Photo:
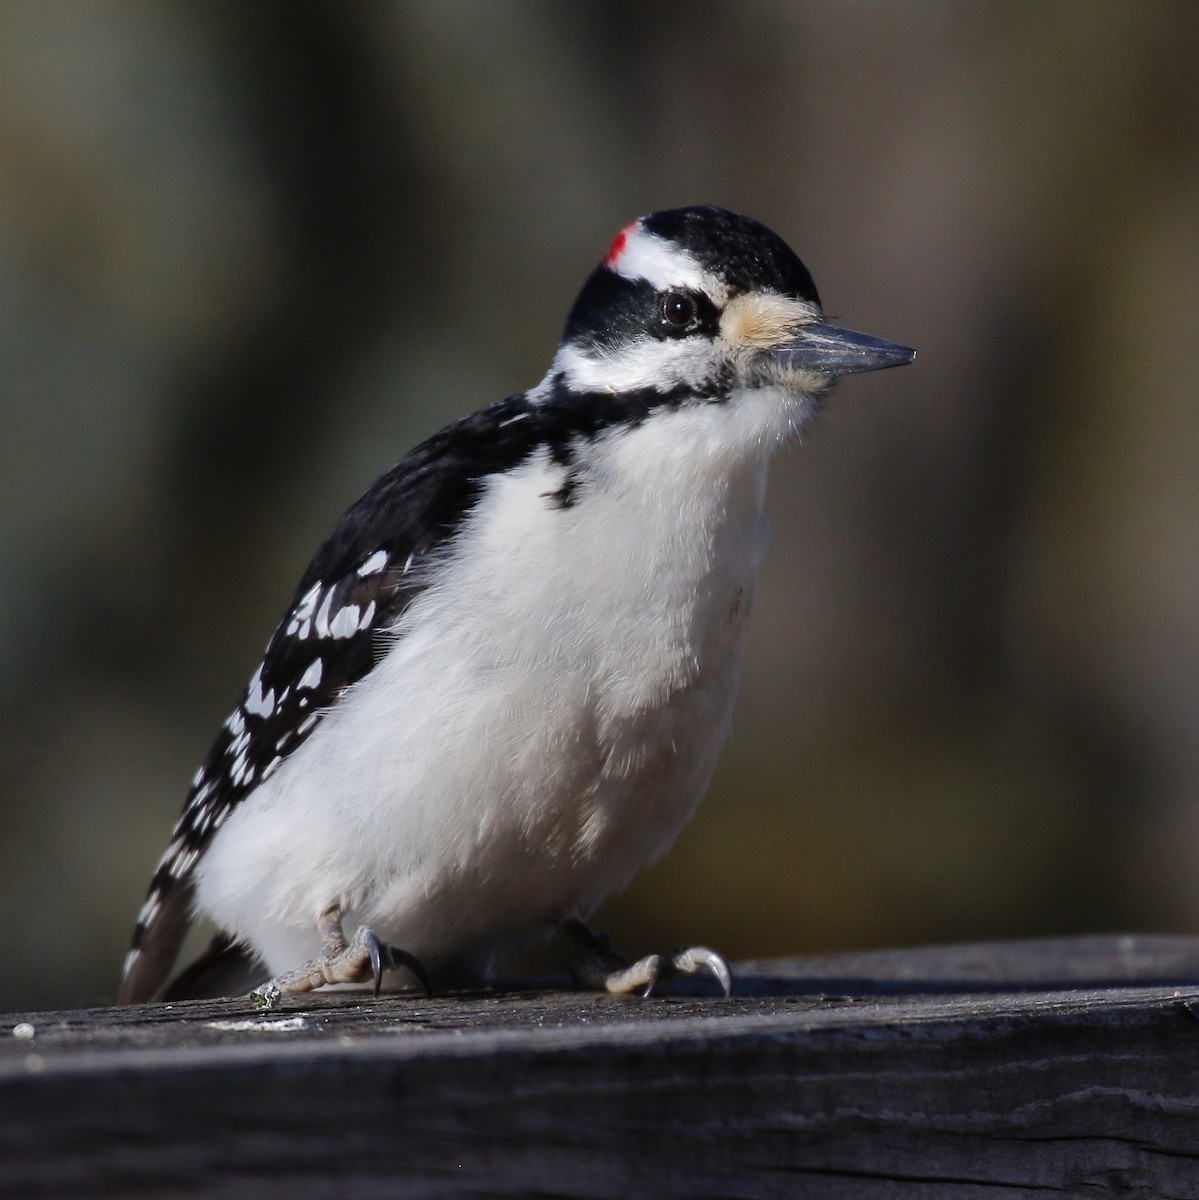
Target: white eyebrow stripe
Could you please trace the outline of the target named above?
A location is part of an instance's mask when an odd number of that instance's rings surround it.
[[[643,280],[659,291],[674,288],[683,288],[702,291],[710,295],[718,304],[724,299],[714,294],[719,288],[719,281],[701,268],[690,256],[658,236],[637,229],[628,235],[622,250],[610,266],[612,270],[631,280]]]

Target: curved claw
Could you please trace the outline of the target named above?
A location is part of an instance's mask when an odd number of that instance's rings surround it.
[[[562,929],[574,945],[575,952],[572,958],[572,972],[577,982],[616,994],[639,994],[643,998],[651,997],[658,985],[680,975],[693,975],[702,968],[710,970],[720,984],[726,999],[732,994],[732,973],[723,957],[706,947],[698,946],[682,948],[667,957],[655,954],[648,955],[633,963],[612,951],[607,937],[592,931],[579,918],[569,918],[562,923]]]
[[[426,995],[432,995],[431,983],[427,972],[422,963],[413,955],[397,947],[381,942],[372,931],[367,930],[363,938],[370,958],[374,985],[374,993],[377,997],[381,991],[382,973],[385,968],[391,969],[403,966],[409,969],[418,979],[425,991]]]
[[[677,953],[671,960],[670,965],[672,969],[684,974],[692,974],[702,967],[708,968],[718,980],[726,999],[731,997],[732,987],[732,979],[730,969],[722,956],[705,947],[689,947]]]
[[[378,996],[381,989],[383,967],[382,962],[382,945],[373,931],[368,931],[364,940],[369,954],[374,984],[374,996]]]

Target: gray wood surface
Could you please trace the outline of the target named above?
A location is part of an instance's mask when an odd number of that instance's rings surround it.
[[[693,989],[645,1001],[585,994],[550,985],[428,998],[316,995],[264,1015],[238,1000],[0,1016],[0,1197],[517,1197],[901,1197],[1138,1196],[1199,1197],[1199,938],[1129,936],[953,947],[741,964],[730,1001]]]

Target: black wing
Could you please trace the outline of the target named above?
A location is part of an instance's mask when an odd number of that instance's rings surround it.
[[[345,689],[368,673],[377,660],[382,635],[394,625],[428,582],[421,564],[454,536],[489,476],[515,467],[540,445],[561,446],[564,430],[549,427],[545,410],[520,395],[486,408],[444,429],[404,457],[347,510],[308,567],[239,704],[229,716],[196,776],[168,847],[158,865],[135,927],[117,1002],[130,1003],[153,998],[167,976],[189,924],[193,869],[212,837],[231,812],[308,738]]]

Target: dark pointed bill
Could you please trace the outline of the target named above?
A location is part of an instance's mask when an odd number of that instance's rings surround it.
[[[916,357],[916,350],[862,333],[822,323],[817,323],[803,328],[793,341],[772,351],[772,355],[791,366],[804,368],[832,376],[875,370],[908,364]]]

